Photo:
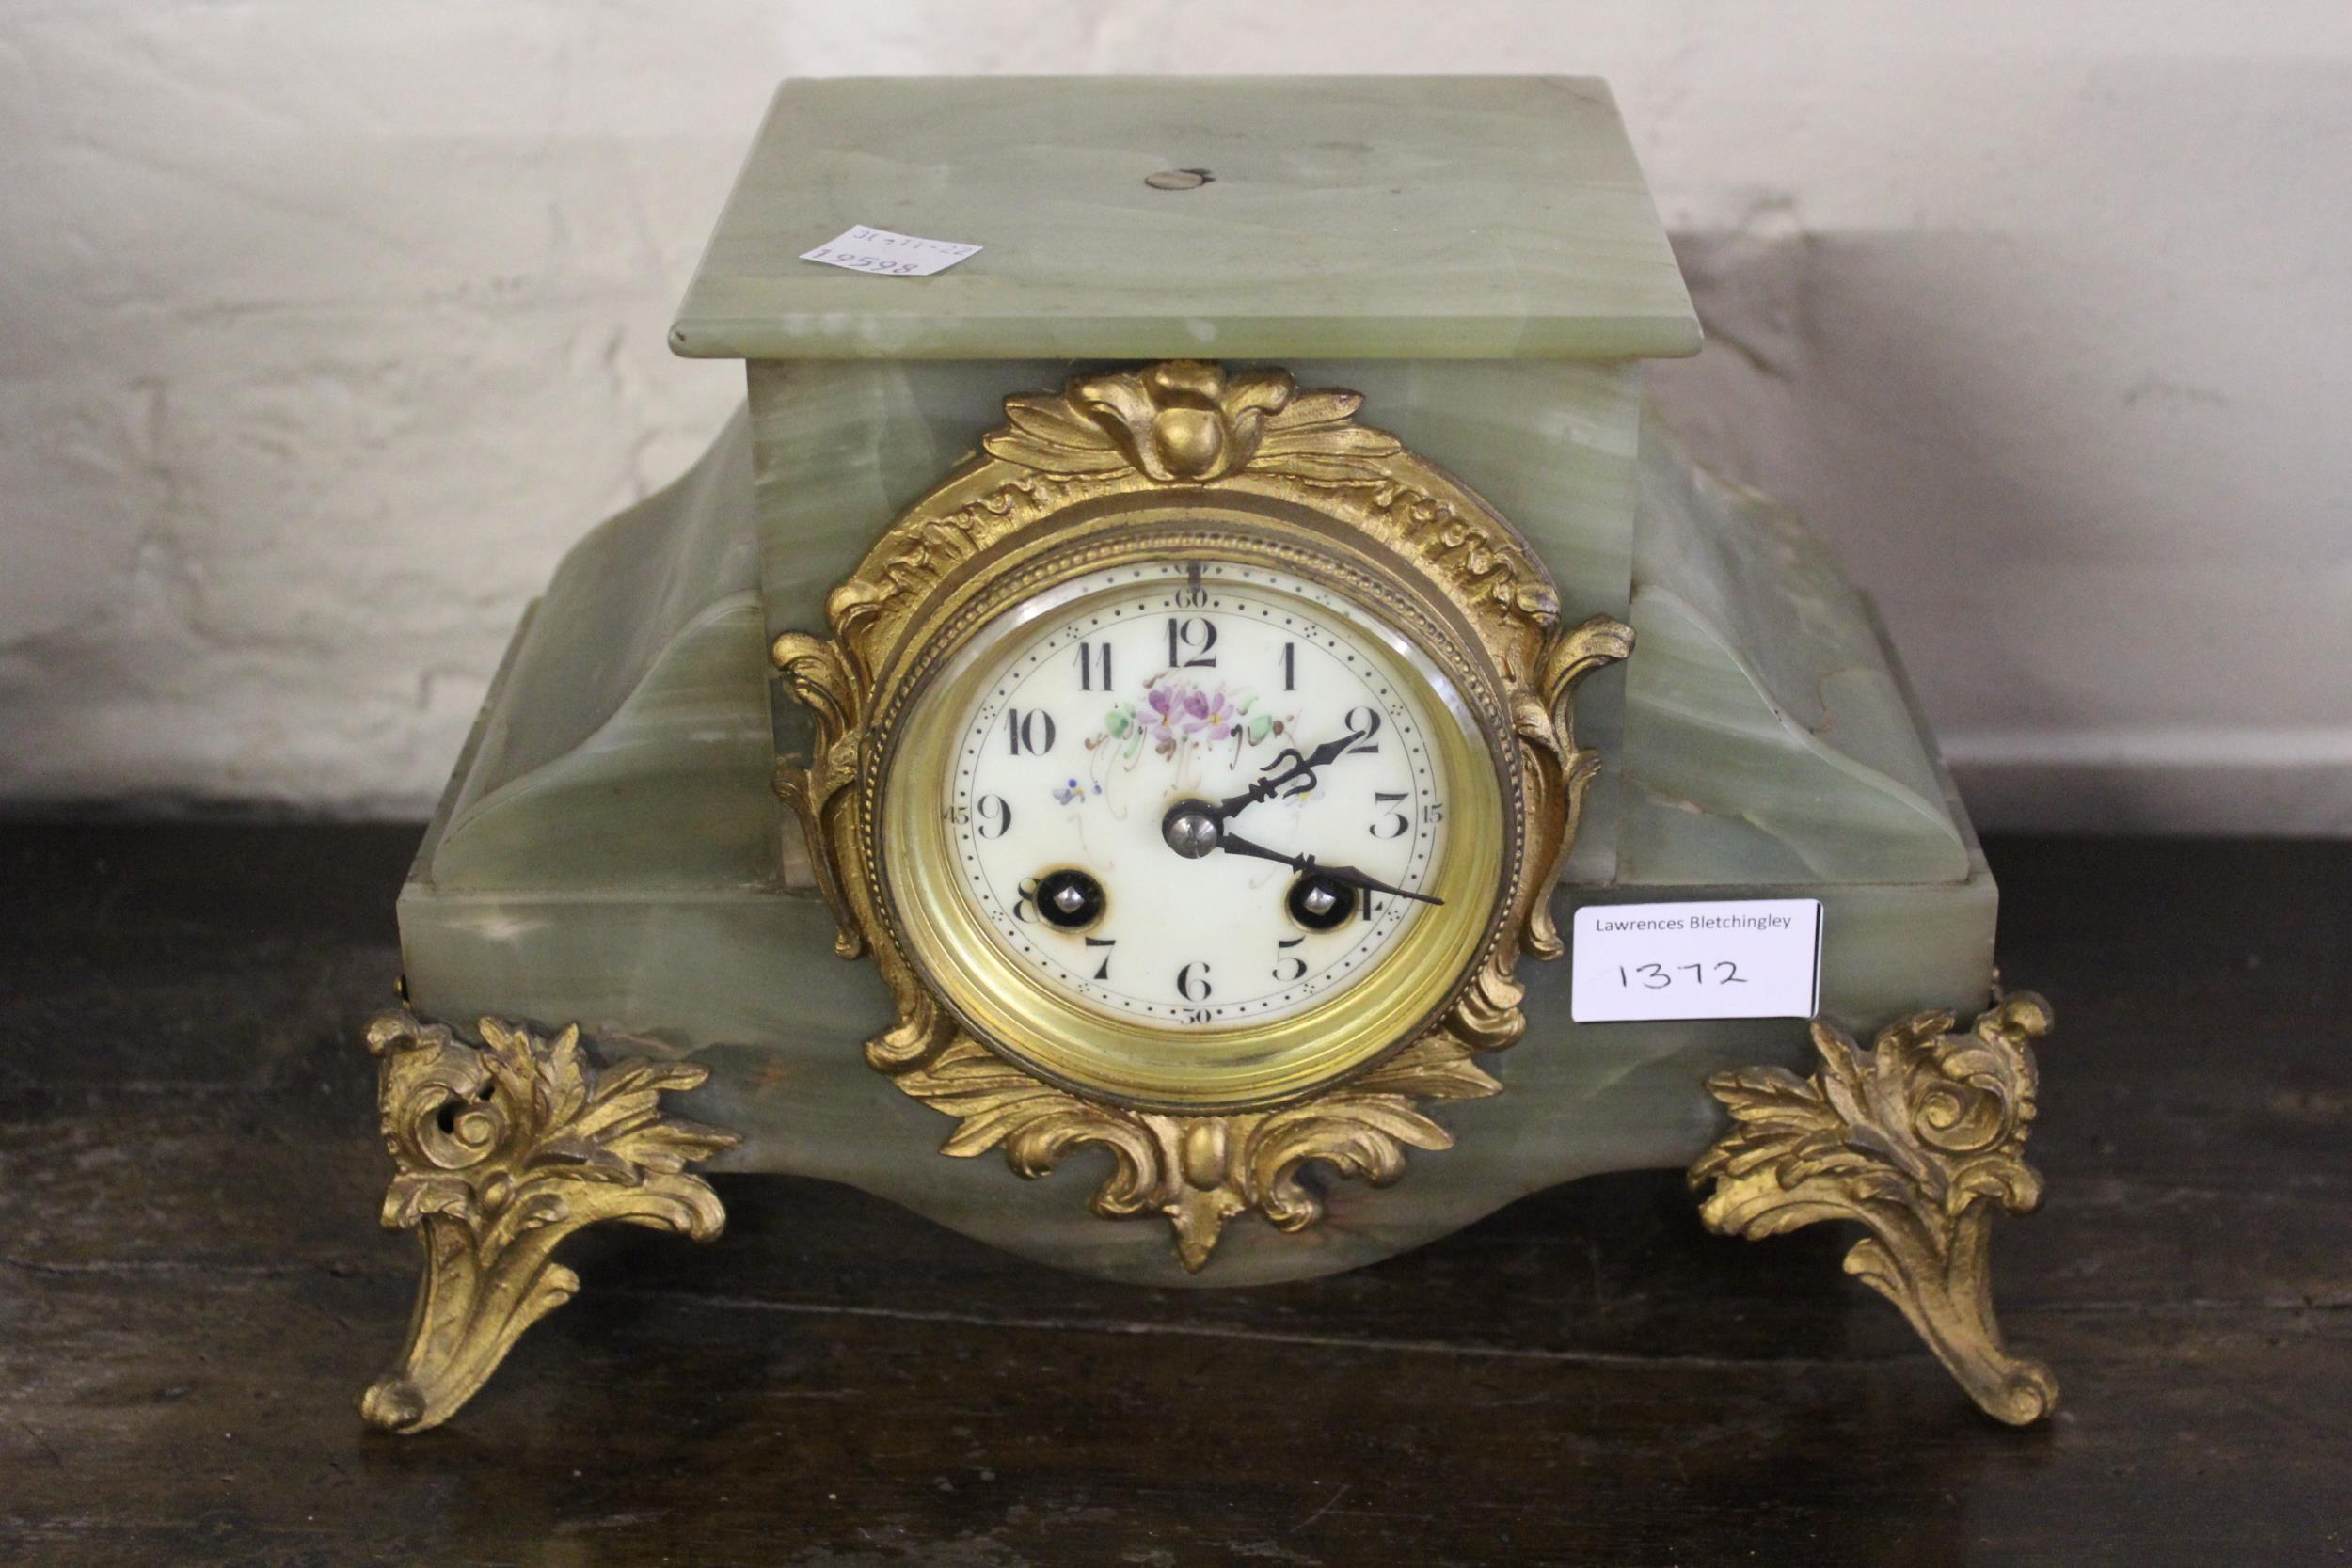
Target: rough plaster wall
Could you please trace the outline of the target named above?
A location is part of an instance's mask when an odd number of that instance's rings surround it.
[[[740,392],[736,369],[670,359],[663,330],[769,88],[783,74],[967,71],[1537,71],[1599,72],[1614,82],[1714,338],[1707,356],[1659,376],[1661,396],[1704,452],[1804,510],[1877,594],[1982,816],[1994,822],[2352,829],[2352,443],[2344,440],[2352,10],[2338,0],[2226,6],[2021,3],[1954,8],[1825,0],[1764,5],[1045,0],[302,4],[290,0],[11,0],[0,26],[0,798],[254,803],[414,814],[433,800],[518,611],[570,539],[684,467]]]

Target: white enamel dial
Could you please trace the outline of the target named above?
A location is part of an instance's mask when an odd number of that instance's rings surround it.
[[[1332,589],[1260,565],[1171,561],[1123,565],[1069,581],[1009,612],[974,641],[961,711],[927,716],[957,726],[944,798],[955,886],[995,944],[1052,990],[1095,1012],[1169,1031],[1225,1029],[1293,1017],[1357,986],[1438,906],[1429,900],[1445,853],[1451,779],[1435,725],[1470,727],[1442,678],[1393,630]],[[1170,809],[1213,808],[1279,779],[1263,798],[1229,809],[1186,851]]]

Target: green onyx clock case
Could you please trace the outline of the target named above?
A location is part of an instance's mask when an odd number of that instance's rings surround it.
[[[1753,1236],[1830,1219],[1862,1227],[1846,1267],[1896,1304],[1986,1411],[2017,1423],[2047,1414],[2056,1383],[2003,1346],[1989,1306],[1989,1221],[2040,1196],[2023,1157],[2046,1006],[1994,984],[1993,880],[1870,607],[1795,518],[1688,463],[1644,410],[1640,361],[1698,351],[1699,327],[1607,88],[1581,78],[796,81],[778,91],[671,334],[680,355],[746,362],[746,406],[691,474],[584,538],[520,626],[400,900],[406,1006],[371,1027],[394,1174],[385,1223],[419,1232],[426,1265],[408,1344],[362,1405],[377,1426],[411,1432],[450,1418],[528,1325],[579,1288],[553,1252],[579,1227],[610,1219],[714,1238],[724,1217],[704,1171],[786,1172],[849,1182],[1044,1265],[1142,1283],[1248,1286],[1374,1264],[1545,1186],[1603,1170],[1683,1165],[1710,1227]],[[1811,911],[1803,950],[1690,949],[1571,963],[1580,911],[1754,900]],[[922,263],[837,265],[851,233],[932,245]],[[1794,1007],[1730,990],[1758,962],[1797,967]],[[1804,929],[1805,921],[1666,916],[1638,928]]]

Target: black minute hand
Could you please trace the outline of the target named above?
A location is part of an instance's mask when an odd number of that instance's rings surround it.
[[[1292,855],[1269,848],[1235,835],[1228,830],[1220,832],[1216,847],[1227,852],[1271,861],[1303,873],[1311,871],[1364,890],[1441,906],[1444,899],[1385,883],[1351,866],[1322,864],[1311,854]]]
[[[1269,768],[1280,763],[1284,756],[1296,759],[1289,768],[1262,776],[1248,790],[1222,800],[1211,808],[1210,815],[1219,822],[1249,806],[1270,798],[1283,785],[1300,778],[1312,779],[1317,769],[1332,762],[1367,736],[1350,728],[1345,734],[1303,754],[1295,748],[1286,748],[1276,755]]]

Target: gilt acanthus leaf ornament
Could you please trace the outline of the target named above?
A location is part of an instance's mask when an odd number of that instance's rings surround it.
[[[1597,616],[1556,635],[1546,643],[1533,682],[1514,696],[1514,722],[1522,741],[1547,758],[1549,764],[1530,770],[1527,785],[1534,799],[1530,815],[1544,841],[1531,847],[1530,863],[1546,869],[1529,900],[1521,938],[1527,952],[1544,961],[1559,958],[1565,952],[1551,911],[1552,895],[1580,825],[1585,793],[1602,765],[1598,751],[1578,746],[1574,733],[1574,696],[1582,681],[1597,671],[1629,657],[1632,647],[1631,628],[1611,617]]]
[[[1407,1147],[1437,1151],[1452,1147],[1451,1133],[1414,1105],[1418,1099],[1466,1099],[1494,1094],[1502,1086],[1473,1062],[1469,1046],[1439,1032],[1338,1090],[1305,1102],[1266,1112],[1192,1117],[1133,1110],[1087,1100],[1044,1083],[966,1037],[930,1064],[898,1078],[903,1091],[961,1121],[942,1148],[949,1156],[973,1157],[1001,1146],[1009,1166],[1024,1177],[1042,1177],[1082,1146],[1101,1148],[1111,1155],[1113,1170],[1090,1202],[1095,1212],[1108,1218],[1164,1214],[1174,1227],[1180,1258],[1189,1272],[1205,1266],[1229,1219],[1255,1210],[1280,1230],[1296,1231],[1314,1224],[1325,1213],[1323,1197],[1301,1178],[1304,1166],[1316,1160],[1377,1187],[1403,1176]]]
[[[2007,1352],[1990,1304],[1989,1229],[1996,1209],[2023,1214],[2040,1206],[2042,1182],[2021,1156],[2037,1107],[2038,1074],[2030,1043],[2049,1031],[2051,1010],[2039,995],[2017,991],[1979,1016],[1964,1034],[1950,1012],[1920,1012],[1883,1028],[1867,1054],[1842,1027],[1816,1021],[1811,1033],[1822,1068],[1806,1080],[1775,1067],[1717,1073],[1706,1085],[1735,1123],[1690,1169],[1693,1187],[1713,1187],[1700,1208],[1703,1221],[1718,1233],[1760,1239],[1831,1219],[1857,1222],[1869,1232],[1846,1254],[1845,1270],[1894,1303],[1979,1406],[2002,1421],[2022,1425],[2046,1417],[2057,1405],[2058,1383],[2045,1366]]]
[[[1288,372],[1268,369],[1232,373],[1212,361],[1172,361],[1132,372],[1073,379],[1060,395],[1007,398],[1008,427],[985,437],[984,450],[999,459],[1047,474],[1068,476],[1109,474],[1132,467],[1159,483],[1203,483],[1236,473],[1252,472],[1335,482],[1378,480],[1378,461],[1403,451],[1395,436],[1351,422],[1362,401],[1357,393],[1340,390],[1299,391]]]
[[[368,1050],[379,1059],[380,1126],[397,1169],[383,1202],[383,1225],[419,1232],[426,1261],[405,1346],[396,1369],[368,1389],[360,1404],[368,1423],[393,1432],[417,1432],[442,1422],[478,1390],[526,1328],[577,1292],[579,1277],[551,1258],[559,1243],[586,1225],[613,1220],[707,1240],[720,1234],[725,1215],[713,1190],[684,1167],[736,1145],[735,1135],[664,1114],[660,1096],[698,1086],[707,1074],[699,1065],[630,1060],[599,1069],[586,1059],[577,1026],[548,1037],[491,1018],[479,1021],[480,1046],[405,1011],[378,1017],[367,1029]]]

